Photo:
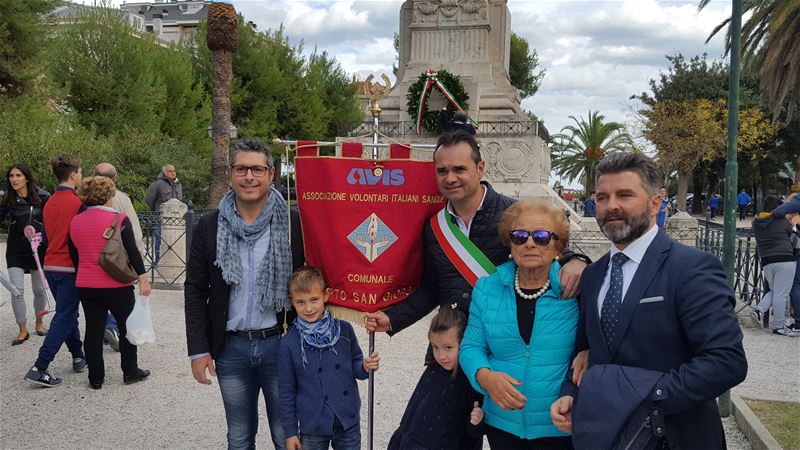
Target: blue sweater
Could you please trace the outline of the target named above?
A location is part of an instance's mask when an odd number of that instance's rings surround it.
[[[356,379],[368,379],[368,374],[363,367],[363,355],[352,327],[348,322],[341,321],[341,337],[333,347],[335,353],[331,348],[321,350],[310,346],[304,342],[307,364],[303,366],[300,335],[296,327],[292,326],[280,342],[278,361],[278,371],[281,407],[281,420],[286,437],[299,436],[299,431],[315,434],[333,434],[334,418],[338,418],[345,430],[360,423],[360,398]]]
[[[511,411],[502,409],[486,394],[483,406],[486,424],[525,439],[566,436],[553,426],[549,410],[550,406],[557,398],[574,349],[579,311],[576,298],[560,299],[561,287],[558,279],[559,263],[555,262],[550,266],[549,278],[552,288],[537,300],[533,329],[529,345],[525,344],[520,335],[516,312],[516,299],[513,286],[516,264],[512,261],[502,264],[492,276],[479,279],[473,292],[468,323],[460,349],[460,363],[472,386],[479,392],[487,394],[474,378],[479,369],[483,368],[506,373],[523,383],[516,388],[528,399],[523,409]]]

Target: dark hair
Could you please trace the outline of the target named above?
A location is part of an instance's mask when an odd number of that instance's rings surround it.
[[[61,154],[52,161],[51,164],[52,170],[59,183],[67,181],[71,174],[80,170],[81,164],[80,158],[76,156],[67,154]]]
[[[433,154],[433,158],[435,159],[436,154],[441,147],[447,147],[455,145],[462,142],[467,142],[471,148],[471,157],[476,165],[481,161],[480,148],[478,143],[474,136],[463,130],[452,131],[446,132],[439,136],[436,143],[436,148]]]
[[[307,293],[315,287],[320,287],[323,292],[327,286],[322,272],[317,268],[309,266],[303,266],[294,271],[289,282],[289,288],[290,296],[292,292],[303,293]]]
[[[596,191],[595,190],[591,190],[590,193],[590,195],[592,195],[596,194]]]
[[[770,212],[776,209],[781,203],[777,196],[771,195],[765,197],[762,210],[765,212]]]
[[[255,139],[246,138],[238,141],[230,147],[229,164],[233,164],[237,153],[244,151],[245,152],[253,152],[265,154],[268,168],[273,168],[274,163],[270,147],[265,143]]]
[[[459,343],[462,341],[467,324],[467,317],[464,312],[450,305],[441,306],[431,321],[430,327],[428,333],[428,337],[432,333],[444,333],[451,329],[456,329]],[[456,361],[453,373],[453,379],[458,372],[458,361]]]
[[[660,172],[652,159],[640,153],[626,152],[617,152],[605,156],[597,165],[595,169],[595,182],[597,182],[602,175],[619,173],[629,171],[636,173],[640,178],[645,189],[648,195],[652,196],[658,193],[661,179]]]
[[[15,190],[13,188],[9,179],[11,170],[18,169],[26,179],[27,193],[27,197],[23,199],[25,200],[31,205],[39,205],[42,203],[38,193],[38,189],[36,185],[34,176],[30,167],[23,163],[15,163],[10,166],[6,172],[6,183],[7,189],[2,204],[12,204],[16,202],[19,197]]]

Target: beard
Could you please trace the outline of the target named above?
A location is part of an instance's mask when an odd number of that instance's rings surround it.
[[[602,217],[598,217],[599,226],[604,235],[615,244],[627,244],[632,242],[644,234],[650,227],[650,214],[647,209],[638,215],[631,215],[623,213],[608,213]],[[612,224],[607,222],[621,218],[625,222],[621,225],[616,223]]]

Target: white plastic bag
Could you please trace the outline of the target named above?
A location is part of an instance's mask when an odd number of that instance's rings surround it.
[[[133,310],[128,318],[126,322],[127,332],[126,336],[128,341],[132,344],[137,346],[145,344],[152,344],[155,340],[155,336],[151,316],[149,302],[149,297],[141,296],[137,296]]]

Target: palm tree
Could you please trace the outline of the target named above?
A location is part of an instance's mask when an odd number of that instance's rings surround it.
[[[228,184],[225,170],[227,166],[230,141],[231,109],[231,89],[233,56],[238,48],[238,18],[233,5],[219,2],[210,3],[207,18],[208,29],[206,41],[208,47],[212,54],[212,140],[211,179],[209,207],[215,208],[228,189]]]
[[[597,163],[608,153],[624,150],[632,150],[634,146],[632,138],[625,130],[625,125],[617,122],[604,122],[605,117],[597,111],[593,112],[590,109],[588,123],[581,116],[580,120],[571,115],[570,117],[578,126],[565,126],[560,133],[553,136],[553,148],[552,152],[553,167],[557,174],[571,181],[579,178],[584,185],[586,196],[595,188],[594,174]]]
[[[752,14],[742,27],[742,54],[745,63],[753,63],[760,68],[760,90],[767,100],[775,119],[779,117],[783,106],[786,105],[786,122],[791,121],[794,109],[800,99],[800,25],[800,1],[792,0],[743,0],[743,15]],[[706,42],[730,23],[730,19],[726,19],[713,30]],[[702,10],[711,0],[700,0],[697,10]],[[728,29],[727,44],[726,51],[730,51],[730,29]]]

